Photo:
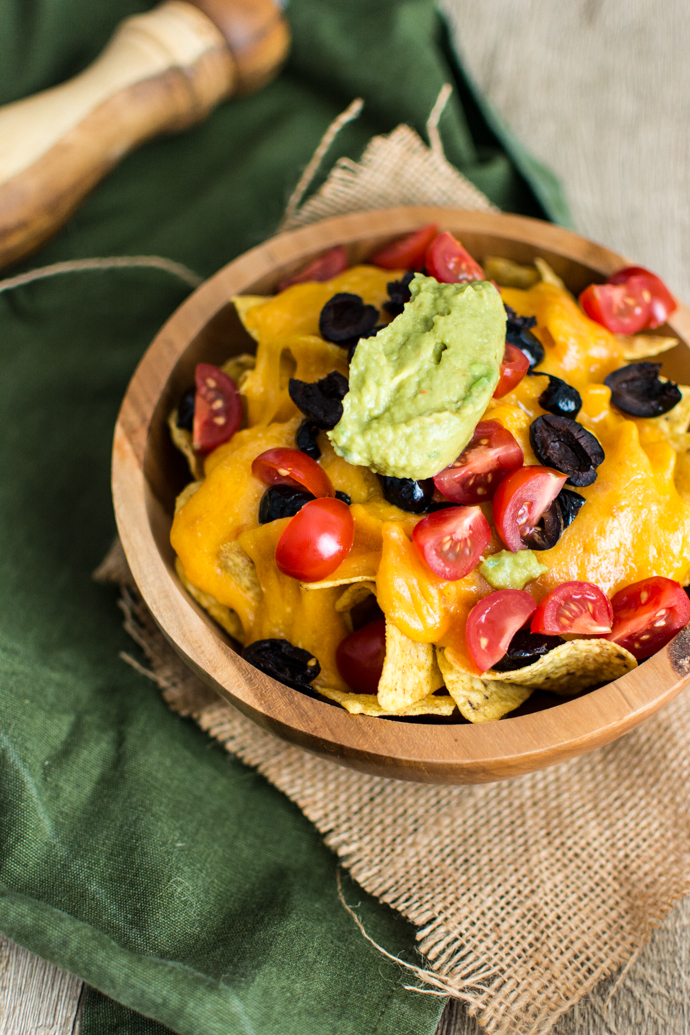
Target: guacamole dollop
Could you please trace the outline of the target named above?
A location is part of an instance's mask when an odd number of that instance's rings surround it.
[[[532,550],[524,549],[514,553],[504,550],[490,556],[479,565],[479,572],[494,589],[523,589],[525,585],[548,571],[548,567],[539,561]]]
[[[349,390],[343,401],[343,417],[328,435],[336,452],[352,464],[366,466],[382,475],[419,480],[433,476],[456,459],[470,439],[496,388],[504,351],[506,318],[502,300],[496,289],[487,281],[447,285],[417,273],[410,284],[411,298],[400,315],[373,337],[359,341],[350,368]]]

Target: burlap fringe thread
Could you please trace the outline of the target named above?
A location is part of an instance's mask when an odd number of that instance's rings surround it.
[[[690,890],[690,821],[685,792],[690,776],[690,700],[686,694],[624,739],[572,762],[502,784],[459,787],[417,785],[363,775],[318,758],[273,738],[219,699],[186,668],[161,635],[132,586],[120,546],[116,544],[97,576],[122,583],[126,627],[145,652],[150,671],[128,656],[126,660],[157,681],[169,706],[182,715],[190,716],[229,751],[258,770],[301,808],[363,888],[399,911],[415,925],[428,969],[410,968],[429,994],[448,994],[466,1002],[480,1024],[493,1035],[545,1035],[572,1006],[634,955],[678,900]],[[489,202],[435,151],[429,150],[409,127],[401,126],[388,136],[372,139],[360,163],[341,160],[322,189],[300,209],[296,202],[285,229],[344,212],[407,203],[425,203],[487,210]]]

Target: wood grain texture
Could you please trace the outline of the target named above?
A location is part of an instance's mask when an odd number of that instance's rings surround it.
[[[74,976],[37,957],[0,936],[0,1035],[74,1035],[82,982]]]
[[[525,262],[541,254],[574,291],[626,264],[623,258],[561,228],[524,217],[424,207],[402,207],[339,217],[280,235],[232,262],[199,288],[172,316],[146,352],[130,384],[116,426],[113,456],[113,497],[120,536],[132,573],[157,623],[183,659],[206,682],[264,728],[307,749],[364,772],[431,783],[474,783],[504,779],[550,766],[609,742],[636,726],[674,696],[689,679],[683,661],[690,656],[690,644],[681,632],[676,642],[628,674],[602,688],[553,707],[505,719],[501,723],[428,725],[420,722],[371,721],[283,686],[246,663],[234,650],[232,642],[183,591],[174,572],[169,536],[175,497],[183,486],[166,419],[201,359],[215,363],[253,346],[227,299],[240,293],[262,294],[325,248],[339,242],[349,249],[351,263],[363,259],[388,240],[432,221],[458,234],[469,251],[480,260],[489,253]],[[664,357],[664,372],[690,382],[690,350],[682,344]],[[680,306],[671,327],[681,340],[690,341],[690,311]]]
[[[60,227],[93,187],[124,155],[155,135],[182,130],[204,119],[217,103],[235,91],[246,93],[261,86],[275,74],[286,54],[289,42],[288,25],[273,0],[199,0],[198,4],[169,0],[151,12],[124,20],[103,54],[86,70],[68,82],[0,109],[0,268],[38,247]],[[221,21],[220,29],[211,18]]]

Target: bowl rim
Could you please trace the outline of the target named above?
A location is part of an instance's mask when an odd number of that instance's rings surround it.
[[[494,235],[585,266],[605,277],[630,261],[564,228],[527,217],[425,206],[405,206],[347,214],[278,235],[227,264],[195,290],[164,324],[139,363],[126,391],[115,428],[112,465],[112,491],[119,534],[132,575],[157,625],[187,665],[222,696],[264,728],[319,755],[372,774],[432,783],[471,783],[505,779],[564,761],[616,739],[668,703],[690,679],[690,632],[686,627],[667,647],[618,680],[555,707],[495,722],[471,725],[373,721],[292,690],[244,662],[219,630],[183,590],[169,562],[161,555],[154,533],[170,521],[144,473],[144,462],[156,406],[181,356],[213,317],[229,304],[230,296],[250,291],[254,283],[307,260],[337,243],[352,246],[367,239],[399,236],[431,221],[452,232]],[[685,347],[690,340],[690,310],[680,304],[669,325]]]

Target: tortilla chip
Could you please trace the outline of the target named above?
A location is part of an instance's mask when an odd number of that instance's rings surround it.
[[[176,407],[170,414],[168,418],[168,425],[173,443],[185,457],[188,463],[192,477],[196,480],[202,480],[204,477],[203,462],[200,458],[196,456],[192,447],[192,435],[189,430],[177,427],[178,411]]]
[[[179,558],[176,558],[175,567],[179,579],[185,589],[194,600],[227,632],[240,643],[244,644],[244,635],[242,625],[238,615],[233,609],[221,604],[212,596],[195,587],[187,578]]]
[[[433,645],[412,640],[403,633],[391,622],[386,619],[386,650],[382,674],[378,688],[378,701],[380,706],[388,712],[398,714],[443,686],[443,679],[437,664]]]
[[[256,357],[248,353],[242,353],[227,360],[220,368],[225,373],[234,381],[238,388],[242,387],[247,375],[255,368],[256,362]]]
[[[309,583],[300,583],[301,588],[306,590],[327,589],[335,587],[357,583],[368,582],[372,582],[372,575],[364,575],[360,576],[348,577],[335,580]]]
[[[335,604],[335,610],[338,612],[347,612],[366,599],[370,595],[376,595],[376,584],[372,581],[365,582],[354,582],[346,588],[337,600]]]
[[[571,696],[594,685],[612,682],[637,666],[637,661],[627,650],[619,645],[603,639],[574,639],[560,645],[533,664],[510,672],[498,672],[490,670],[482,675],[482,681],[500,681],[553,692],[562,696]]]
[[[533,691],[532,687],[481,679],[468,673],[454,663],[443,648],[437,648],[437,660],[447,688],[463,717],[473,723],[495,721],[517,708],[529,698]]]
[[[447,716],[451,715],[455,708],[455,702],[450,696],[427,696],[418,701],[401,711],[394,712],[385,710],[374,695],[349,693],[326,688],[318,688],[318,692],[324,696],[338,703],[351,714],[361,714],[380,717],[389,715],[404,716],[417,716],[428,715]]]
[[[630,335],[616,334],[616,338],[623,347],[623,358],[628,362],[637,362],[660,354],[669,350],[679,344],[679,338],[640,334]]]
[[[678,384],[682,397],[680,402],[665,414],[659,417],[650,418],[650,422],[656,424],[676,450],[683,452],[687,449],[688,445],[684,437],[690,423],[690,386]]]
[[[250,335],[257,340],[256,336],[246,324],[246,315],[248,311],[254,307],[267,301],[272,296],[250,295],[236,295],[230,298],[235,307],[241,322]]]
[[[177,497],[175,501],[175,515],[181,508],[196,491],[203,484],[202,481],[192,481],[187,485]]]
[[[541,281],[566,291],[567,289],[563,281],[543,258],[537,258],[533,261],[539,273]]]
[[[218,558],[220,566],[225,573],[233,578],[241,588],[251,599],[256,604],[260,603],[263,597],[263,593],[254,562],[250,556],[241,548],[237,541],[224,544],[218,551]]]
[[[540,281],[540,275],[534,265],[522,265],[506,258],[494,256],[489,256],[484,259],[483,267],[488,280],[493,280],[500,286],[527,290]]]

